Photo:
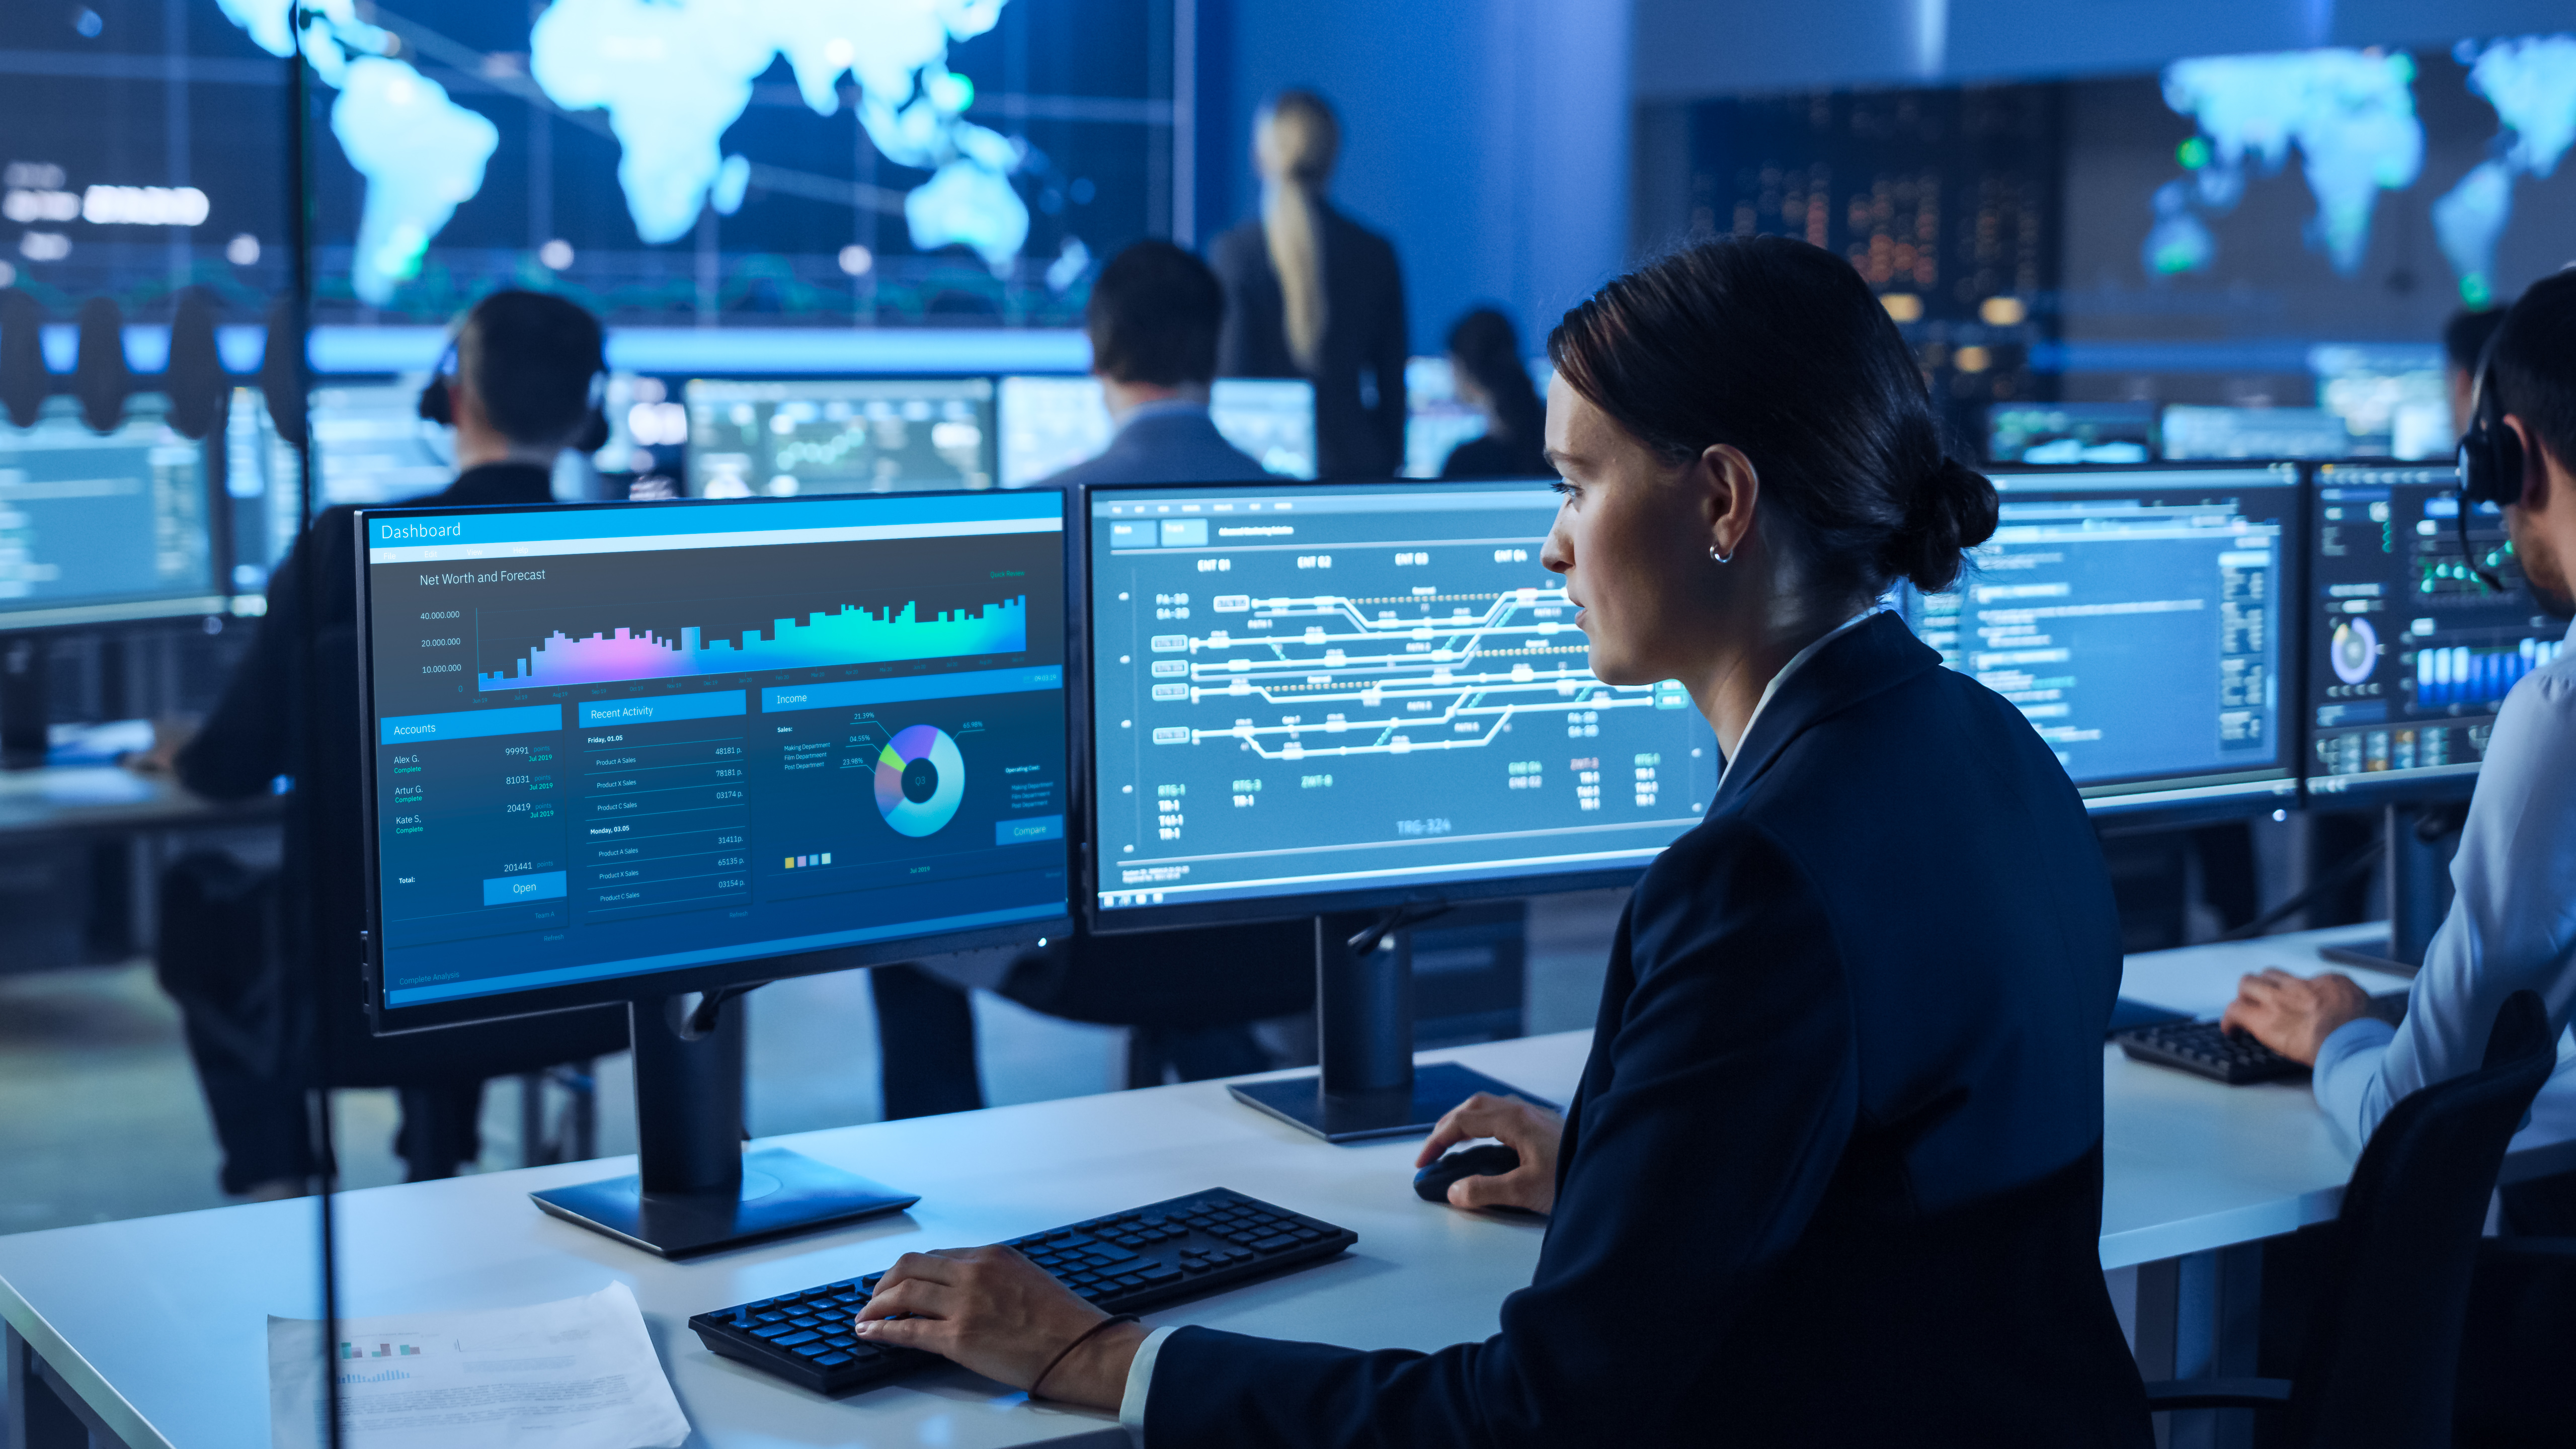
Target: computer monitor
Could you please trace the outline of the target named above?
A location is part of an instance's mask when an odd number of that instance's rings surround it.
[[[2338,459],[2353,456],[2361,449],[2343,418],[2319,408],[2223,407],[2176,405],[2164,408],[2160,428],[2164,458],[2174,460]]]
[[[1403,476],[1428,479],[1438,478],[1450,453],[1460,444],[1482,436],[1487,427],[1483,414],[1458,399],[1451,361],[1445,357],[1411,357],[1406,363],[1407,411]]]
[[[1036,493],[369,511],[360,514],[369,1008],[380,1033],[615,1001],[632,1002],[647,1188],[655,1191],[657,1141],[673,1160],[741,1179],[738,1054],[729,1085],[662,1010],[674,997],[941,951],[1033,940],[1070,925],[1063,495]],[[629,1180],[540,1201],[549,1210],[661,1251],[695,1251],[743,1236],[731,1199],[658,1228]],[[755,1170],[810,1187],[826,1169],[800,1160]],[[856,1201],[886,1207],[873,1184],[815,1201]],[[731,1117],[688,1104],[730,1090]],[[710,1077],[676,1092],[672,1073]]]
[[[1000,481],[1005,488],[1028,487],[1100,454],[1115,431],[1097,378],[1059,375],[1004,376],[999,383]],[[1316,472],[1312,383],[1301,379],[1226,379],[1217,379],[1211,388],[1210,419],[1229,442],[1283,477],[1311,479]]]
[[[2144,463],[2158,456],[2156,409],[2151,404],[2110,402],[2021,402],[1995,405],[1988,412],[1988,461],[2000,464],[2058,465]]]
[[[1458,399],[1452,362],[1445,356],[1411,357],[1406,363],[1407,412],[1403,477],[1439,478],[1450,453],[1459,445],[1483,435],[1487,427],[1482,413]],[[1528,359],[1526,366],[1542,403],[1555,371],[1545,356]]]
[[[183,437],[167,424],[168,400],[154,393],[128,397],[121,422],[104,436],[89,429],[72,397],[48,397],[35,424],[23,430],[0,422],[0,631],[221,612],[226,608],[217,563],[206,444]]]
[[[1920,636],[1949,666],[1971,675],[2019,707],[2069,772],[2093,813],[2267,811],[2295,800],[2295,709],[2284,704],[2282,676],[2296,635],[2279,602],[2296,596],[2301,487],[2294,465],[2264,467],[2099,469],[1993,474],[2000,497],[1999,527],[1952,591],[1910,599],[1909,612]]]
[[[2321,409],[2342,420],[2353,441],[2348,455],[2416,461],[2452,458],[2458,438],[2452,424],[2445,355],[2439,344],[2331,344],[2310,348],[2309,359]]]
[[[683,389],[689,422],[687,466],[691,494],[709,499],[991,488],[996,474],[993,380],[984,376],[806,381],[690,380]]]
[[[313,448],[317,500],[320,506],[382,507],[399,505],[443,489],[455,477],[454,446],[449,430],[419,417],[418,407],[423,378],[403,382],[325,385],[311,390],[307,422]]]
[[[2558,656],[2567,627],[2538,608],[2516,570],[2500,518],[2490,504],[2471,514],[2470,539],[2478,564],[2498,574],[2508,588],[2494,592],[2472,572],[2459,547],[2457,474],[2452,467],[2328,463],[2317,468],[2309,551],[2308,636],[2304,673],[2312,719],[2304,774],[2312,797],[2400,794],[2464,794],[2471,787],[2503,696],[2524,674]]]
[[[1593,677],[1561,583],[1539,560],[1558,502],[1546,481],[1089,489],[1087,496],[1093,874],[1086,902],[1096,931],[1267,918],[1625,881],[1700,819],[1714,792],[1720,763],[1712,734],[1678,683],[1614,688]]]

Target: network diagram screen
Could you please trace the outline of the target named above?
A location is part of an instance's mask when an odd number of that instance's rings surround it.
[[[1091,377],[1024,375],[1003,377],[999,382],[1000,478],[1003,487],[1028,487],[1098,455],[1109,446],[1115,431],[1099,381]],[[1218,379],[1211,388],[1210,419],[1229,442],[1281,477],[1309,479],[1316,475],[1312,383],[1301,379]]]
[[[821,381],[691,380],[683,388],[689,423],[687,464],[691,491],[700,497],[728,498],[991,488],[995,477],[993,379],[971,377]]]
[[[1636,869],[1699,821],[1714,793],[1721,764],[1712,734],[1677,682],[1617,688],[1595,678],[1561,583],[1539,560],[1557,501],[1546,482],[1090,490],[1087,494],[1097,919],[1107,929],[1129,914],[1229,902],[1290,915],[1289,899],[1471,889],[1478,883]]]
[[[35,426],[22,430],[0,421],[0,627],[30,627],[222,610],[224,603],[216,577],[205,447],[168,427],[165,400],[155,394],[129,397],[122,422],[108,435],[91,432],[72,397],[49,398]]]
[[[2542,613],[2523,584],[2498,513],[2487,504],[2469,518],[2470,552],[2508,586],[2497,593],[2477,577],[2460,551],[2456,469],[2329,464],[2318,468],[2311,540],[2310,628],[2305,672],[2312,709],[2307,787],[2318,794],[2475,775],[2504,694],[2525,674],[2555,658],[2563,646],[2565,626]]]
[[[1909,609],[1919,634],[1951,667],[1968,673],[2019,707],[2097,811],[2290,796],[2297,790],[2281,681],[2290,626],[2282,607],[2296,563],[2301,485],[2294,466],[1997,474],[1999,526],[1952,591],[1915,598]]]
[[[364,514],[372,822],[385,1006],[390,1008],[1055,918],[1067,911],[1062,499],[1051,493]]]

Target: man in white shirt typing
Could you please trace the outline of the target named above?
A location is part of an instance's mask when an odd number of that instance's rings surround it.
[[[2245,978],[2224,1019],[2285,1055],[2313,1065],[2315,1100],[2359,1147],[2396,1102],[2415,1090],[2477,1069],[2501,1001],[2517,989],[2534,989],[2562,1034],[2576,1011],[2576,650],[2527,675],[2510,690],[2494,726],[2452,867],[2455,900],[2427,949],[2399,1026],[2372,1018],[2362,989],[2338,973],[2302,978],[2276,970]],[[2492,346],[2485,378],[2515,446],[2495,451],[2508,462],[2519,453],[2519,480],[2499,470],[2507,532],[2534,599],[2558,618],[2576,617],[2576,276],[2568,269],[2533,286],[2507,314]],[[2556,1268],[2541,1259],[2492,1254],[2480,1270],[2459,1396],[2464,1431],[2554,1426],[2558,1435],[2575,1432],[2576,1256]],[[2576,1174],[2507,1194],[2506,1228],[2526,1233],[2576,1234]],[[2533,1110],[2538,1120],[2576,1116],[2576,1062],[2562,1041],[2561,1064]]]

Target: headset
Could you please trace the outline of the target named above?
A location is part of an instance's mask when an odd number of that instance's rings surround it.
[[[453,400],[450,390],[458,367],[458,342],[452,334],[418,399],[415,411],[422,420],[446,427],[454,426]],[[590,376],[590,407],[580,432],[568,446],[587,455],[606,447],[612,433],[603,407],[605,362],[604,356]]]
[[[2489,590],[2501,593],[2507,588],[2499,576],[2478,563],[2467,531],[2470,512],[2483,503],[2500,508],[2520,503],[2525,491],[2525,452],[2520,437],[2505,422],[2497,385],[2495,357],[2501,330],[2482,355],[2476,379],[2470,426],[2458,445],[2458,471],[2461,483],[2456,525],[2465,563]]]

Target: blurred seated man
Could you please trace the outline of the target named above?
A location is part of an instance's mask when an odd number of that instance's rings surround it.
[[[1095,939],[1082,932],[1027,957],[991,951],[920,966],[879,967],[871,976],[882,1054],[885,1116],[895,1118],[980,1108],[969,986],[996,989],[1037,1011],[1131,1029],[1130,1084],[1159,1081],[1168,1069],[1185,1081],[1241,1074],[1273,1065],[1251,1032],[1251,1022],[1311,1008],[1313,948],[1307,927],[1287,924]],[[1093,366],[1117,431],[1105,451],[1038,484],[1067,489],[1091,484],[1259,482],[1276,478],[1220,435],[1207,412],[1226,300],[1215,275],[1193,254],[1165,241],[1146,239],[1117,254],[1096,278],[1086,312]]]
[[[481,1154],[477,1126],[485,1074],[595,1056],[624,1047],[622,1019],[603,1012],[373,1040],[357,1007],[358,937],[363,921],[355,704],[355,543],[351,508],[334,506],[319,514],[272,578],[268,609],[251,649],[194,737],[162,740],[135,768],[172,769],[190,790],[217,800],[264,794],[290,776],[311,804],[290,812],[278,937],[268,954],[295,963],[267,995],[283,1004],[258,1043],[207,1019],[221,1004],[181,997],[190,1042],[224,1154],[223,1189],[258,1199],[299,1193],[313,1173],[304,1094],[313,1085],[396,1084],[403,1111],[396,1149],[413,1181],[448,1176]],[[444,490],[413,505],[464,507],[551,502],[552,468],[565,448],[605,440],[592,389],[605,367],[602,326],[577,304],[542,293],[503,290],[471,308],[454,336],[454,372],[433,379],[422,397],[422,417],[452,425],[457,476]],[[308,1012],[309,953],[319,949],[333,985],[316,1016]],[[304,1050],[317,1027],[331,1038],[329,1083]],[[313,659],[310,696],[319,711],[307,754],[305,658]],[[203,893],[183,886],[174,899]]]

